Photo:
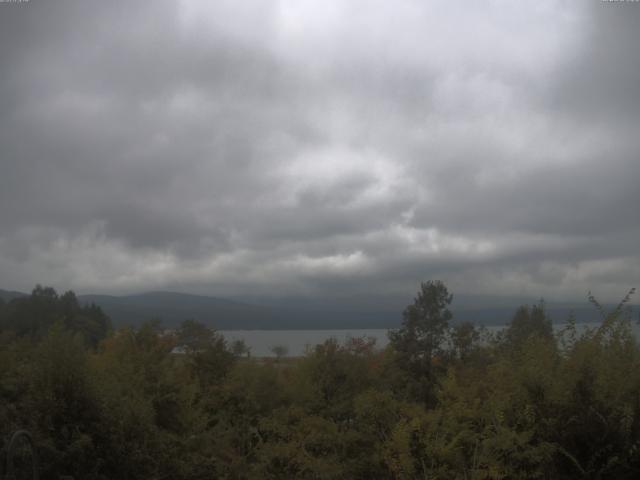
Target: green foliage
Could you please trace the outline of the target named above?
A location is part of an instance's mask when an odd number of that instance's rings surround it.
[[[480,339],[480,332],[472,322],[463,322],[453,327],[451,331],[451,342],[454,355],[461,360],[467,360],[477,347]]]
[[[415,362],[421,363],[427,359],[442,352],[445,337],[452,315],[448,308],[453,297],[448,291],[446,286],[440,281],[429,281],[421,283],[421,288],[413,303],[406,308],[403,313],[403,323],[401,329],[390,333],[390,338],[395,350],[406,356],[409,363]]]
[[[238,339],[233,341],[231,346],[231,350],[235,356],[239,357],[244,356],[250,357],[251,353],[251,348],[246,344],[244,340]]]
[[[344,420],[352,414],[354,397],[372,384],[373,380],[370,366],[374,353],[374,342],[363,339],[351,339],[345,345],[341,345],[334,339],[329,339],[322,344],[318,345],[304,358],[299,362],[298,389],[303,396],[306,408],[313,413],[321,413],[336,420]]]
[[[45,464],[55,465],[56,469],[72,475],[78,475],[91,470],[97,453],[93,435],[100,421],[98,398],[92,384],[88,367],[88,355],[84,348],[81,333],[74,334],[64,329],[62,323],[57,323],[51,329],[49,333],[37,347],[35,353],[32,374],[31,408],[37,413],[37,428],[39,432],[48,432],[46,440],[40,440],[41,454]]]
[[[19,336],[25,336],[35,339],[43,338],[55,323],[61,323],[65,329],[75,333],[79,333],[87,344],[94,347],[107,336],[111,328],[111,322],[97,305],[80,305],[74,293],[69,291],[59,296],[53,288],[37,285],[28,297],[14,298],[4,306],[0,305],[0,331],[10,331]]]
[[[214,331],[208,327],[201,323],[191,319],[182,322],[176,332],[176,339],[177,343],[191,352],[195,352],[206,349],[218,340]]]
[[[180,326],[176,333],[176,343],[186,351],[186,363],[191,376],[197,380],[202,388],[206,389],[220,382],[228,373],[236,360],[234,353],[229,349],[223,336],[199,322],[192,320],[185,320]]]
[[[505,332],[505,339],[507,344],[513,348],[518,348],[525,344],[531,337],[536,337],[552,341],[553,339],[553,331],[551,319],[546,314],[543,300],[537,305],[530,307],[526,305],[519,307],[507,328]]]
[[[449,293],[447,287],[440,281],[423,282],[414,303],[410,305],[404,310],[402,327],[398,330],[389,332],[390,343],[395,353],[395,359],[398,366],[407,373],[408,387],[411,396],[430,405],[435,401],[434,395],[439,367],[438,360],[442,358],[444,353],[444,345],[447,335],[452,314],[448,307],[452,301],[453,296]]]
[[[391,345],[381,352],[369,338],[354,338],[342,344],[332,339],[310,349],[303,357],[277,360],[245,357],[246,349],[228,347],[222,335],[190,320],[173,333],[161,331],[159,323],[150,321],[136,329],[122,327],[93,346],[84,317],[91,312],[78,306],[72,294],[59,297],[50,289],[38,287],[30,298],[0,305],[3,328],[0,339],[0,438],[21,427],[33,431],[42,461],[42,478],[51,480],[67,475],[90,480],[117,479],[425,479],[631,479],[640,476],[640,348],[633,334],[627,297],[593,329],[582,329],[571,319],[555,339],[542,305],[519,308],[505,333],[488,342],[472,324],[461,324],[448,328],[450,295],[442,283],[428,281],[405,312],[403,328],[392,335]],[[37,320],[27,321],[27,313],[39,315]]]

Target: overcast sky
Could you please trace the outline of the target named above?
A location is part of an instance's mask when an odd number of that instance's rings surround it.
[[[30,290],[36,282],[81,292],[119,293],[166,289],[208,294],[339,295],[414,292],[420,280],[443,279],[454,293],[533,295],[551,298],[583,298],[590,289],[603,300],[617,300],[640,281],[640,3],[547,1],[430,2],[405,0],[49,1],[0,4],[0,288]]]

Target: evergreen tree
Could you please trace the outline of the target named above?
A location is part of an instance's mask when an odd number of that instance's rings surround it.
[[[454,299],[443,282],[436,280],[421,283],[421,288],[413,303],[404,309],[402,327],[398,330],[390,332],[389,337],[391,346],[396,354],[397,365],[408,373],[413,382],[410,386],[411,393],[430,405],[434,401],[433,392],[436,381],[437,364],[442,358],[444,351],[444,345],[452,314],[448,307]]]

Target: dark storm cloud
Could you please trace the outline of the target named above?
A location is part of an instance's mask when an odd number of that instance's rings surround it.
[[[611,296],[640,280],[640,260],[634,247],[640,238],[639,202],[640,142],[634,129],[638,122],[637,5],[598,2],[585,8],[561,2],[541,2],[524,8],[505,3],[465,7],[437,2],[280,2],[48,2],[32,0],[25,4],[0,4],[0,173],[0,281],[8,288],[28,288],[37,281],[86,290],[121,291],[172,287],[208,293],[310,293],[405,292],[422,279],[439,276],[462,292],[579,295],[590,288]]]

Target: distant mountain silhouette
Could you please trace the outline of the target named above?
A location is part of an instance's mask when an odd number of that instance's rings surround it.
[[[166,326],[175,326],[183,320],[191,318],[221,330],[247,329],[264,330],[291,329],[354,329],[399,328],[402,318],[402,310],[413,300],[409,298],[367,296],[340,298],[299,298],[291,297],[279,299],[253,297],[229,299],[171,292],[152,292],[136,295],[123,296],[83,295],[78,298],[83,302],[93,302],[102,307],[116,325],[129,324],[138,324],[150,318],[160,318]],[[536,299],[461,295],[454,298],[452,308],[454,315],[454,323],[466,321],[487,325],[504,325],[508,323],[519,305],[536,303]],[[547,312],[555,323],[564,323],[573,311],[578,322],[596,322],[601,320],[598,311],[586,301],[579,303],[546,303]],[[614,306],[606,306],[609,310]]]
[[[240,297],[229,299],[181,293],[159,291],[124,296],[102,295],[78,295],[80,302],[85,304],[94,303],[102,308],[116,326],[128,325],[139,325],[148,319],[159,318],[166,327],[174,327],[186,319],[194,319],[220,330],[339,329],[356,329],[397,328],[401,325],[403,307],[412,302],[412,297],[376,296],[365,295],[342,298],[311,298],[289,297],[278,298]],[[456,295],[453,303],[454,323],[466,321],[487,325],[506,325],[519,305],[536,303],[536,299],[490,296],[474,296]],[[564,323],[572,311],[578,322],[597,322],[601,319],[597,310],[586,301],[577,303],[546,303],[547,311],[555,323]],[[19,292],[0,290],[0,298],[6,301],[28,294]],[[606,309],[611,310],[614,306],[608,305]]]
[[[0,289],[0,298],[5,301],[7,302],[15,298],[19,298],[25,296],[27,296],[27,294],[21,292],[13,291],[9,291]]]
[[[80,295],[79,300],[84,303],[94,303],[100,306],[112,319],[115,325],[130,324],[139,324],[151,318],[160,318],[165,326],[174,326],[186,319],[194,319],[221,330],[246,329],[320,329],[351,328],[389,328],[399,325],[400,317],[399,313],[358,311],[327,312],[320,309],[252,304],[228,299],[171,292],[151,292],[136,295],[120,296],[96,295]]]

